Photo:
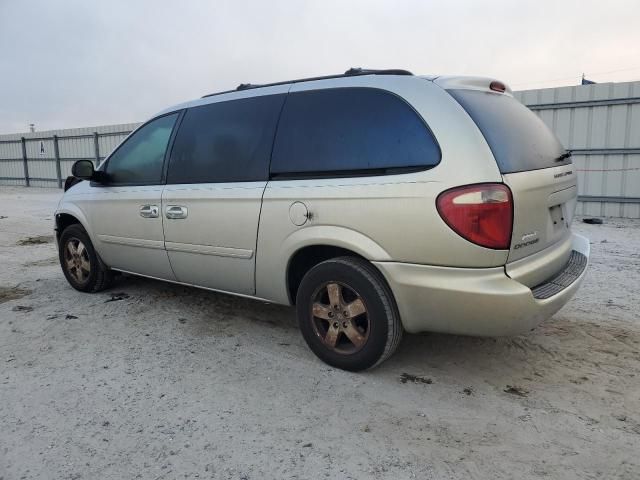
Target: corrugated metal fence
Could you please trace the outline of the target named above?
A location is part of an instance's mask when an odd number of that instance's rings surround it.
[[[515,92],[516,98],[533,110],[555,132],[566,147],[573,151],[573,159],[579,178],[579,198],[578,213],[586,215],[640,218],[640,82],[611,83]],[[72,129],[11,135],[0,135],[0,185],[61,186],[74,161],[85,158],[98,161],[106,156],[128,133],[140,124],[135,123],[88,128]]]
[[[86,128],[70,129],[0,136],[0,185],[20,185],[44,187],[62,187],[64,180],[70,173],[71,164],[80,159],[89,159],[97,163],[112,151],[139,123]]]
[[[537,114],[556,134],[567,148],[573,152],[573,160],[578,174],[580,202],[576,212],[583,215],[640,218],[640,82],[610,83],[515,92],[515,96]]]

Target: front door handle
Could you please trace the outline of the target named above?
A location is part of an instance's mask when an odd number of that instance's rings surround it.
[[[158,218],[159,216],[159,207],[156,205],[142,205],[140,208],[139,212],[141,217],[146,218]]]
[[[188,214],[188,208],[184,206],[172,205],[168,205],[166,209],[166,219],[182,219],[187,218]]]

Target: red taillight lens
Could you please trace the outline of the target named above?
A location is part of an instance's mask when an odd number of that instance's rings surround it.
[[[437,199],[437,209],[444,221],[457,233],[464,238],[474,243],[488,248],[499,249],[509,249],[512,231],[513,217],[512,195],[508,187],[502,184],[481,184],[454,188],[441,193]]]

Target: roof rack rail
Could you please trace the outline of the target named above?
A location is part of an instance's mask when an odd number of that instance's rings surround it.
[[[367,75],[408,75],[412,77],[413,73],[407,70],[401,69],[364,69],[360,67],[353,67],[346,71],[345,70],[344,76]]]
[[[234,90],[230,90],[204,95],[202,98],[228,93],[235,91],[241,91],[250,89],[259,88],[311,81],[366,75],[405,75],[410,76],[414,74],[409,71],[401,69],[382,69],[378,70],[374,69],[365,69],[358,67],[353,67],[341,74],[337,74],[324,76],[312,77],[283,81],[265,84],[260,84],[242,83]]]

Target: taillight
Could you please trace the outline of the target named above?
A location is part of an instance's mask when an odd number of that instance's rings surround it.
[[[479,184],[450,189],[440,194],[436,201],[438,212],[445,222],[458,234],[469,241],[484,247],[495,249],[509,249],[512,232],[513,214],[512,196],[508,187],[503,184]]]
[[[506,85],[503,83],[499,81],[492,81],[489,86],[490,89],[497,92],[502,93],[506,92]]]

